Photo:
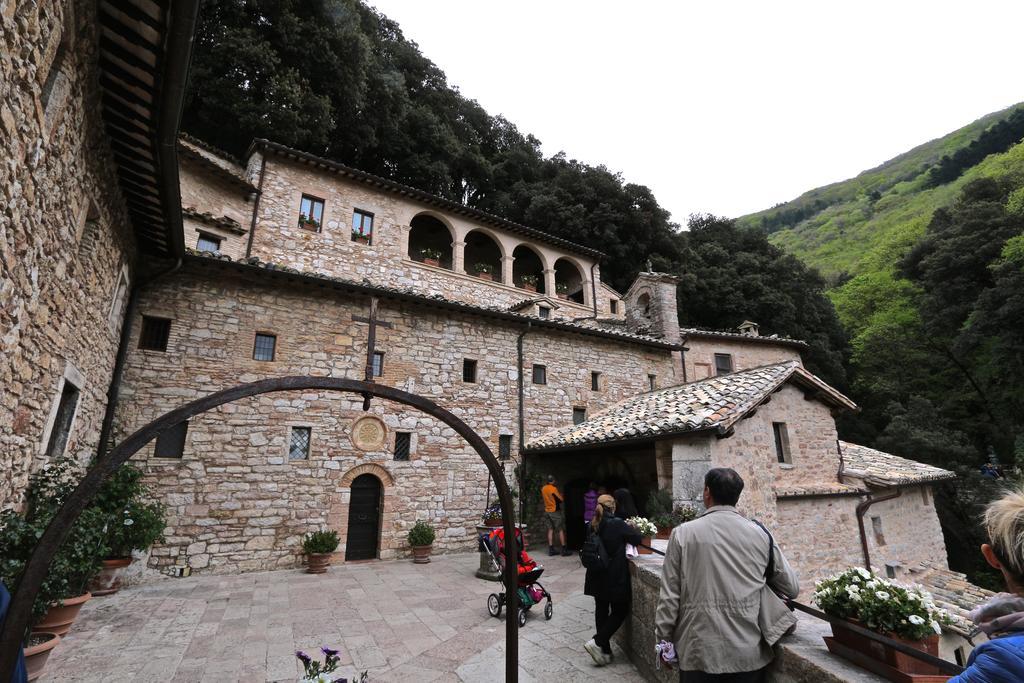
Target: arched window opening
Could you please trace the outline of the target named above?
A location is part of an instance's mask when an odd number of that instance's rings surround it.
[[[487,234],[477,231],[473,231],[466,236],[464,257],[465,269],[466,273],[487,280],[502,281],[502,255],[498,244]]]
[[[648,293],[642,293],[637,301],[638,307],[641,315],[646,318],[650,318],[650,297]]]
[[[546,293],[544,271],[543,264],[539,255],[532,249],[524,245],[520,245],[513,251],[513,281],[516,286],[534,292]]]
[[[585,303],[584,284],[582,275],[577,267],[567,259],[559,259],[555,264],[555,282],[557,295],[561,298],[581,304]]]
[[[422,214],[413,218],[410,223],[411,229],[409,235],[408,255],[410,259],[430,265],[452,269],[452,236],[446,225],[433,216]]]

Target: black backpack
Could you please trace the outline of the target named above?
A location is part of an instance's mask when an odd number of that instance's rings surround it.
[[[608,568],[609,560],[607,551],[599,533],[595,532],[588,523],[588,534],[580,552],[580,558],[581,562],[585,568],[594,570],[603,571]]]

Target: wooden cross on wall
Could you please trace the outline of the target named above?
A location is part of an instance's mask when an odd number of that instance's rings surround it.
[[[352,322],[368,323],[369,327],[368,334],[364,380],[368,382],[374,382],[373,367],[373,360],[376,348],[376,333],[378,325],[391,330],[392,324],[385,322],[379,322],[377,318],[378,304],[378,297],[372,297],[370,301],[370,306],[369,317],[352,315]],[[370,405],[371,398],[368,394],[364,394],[363,410],[368,412]]]

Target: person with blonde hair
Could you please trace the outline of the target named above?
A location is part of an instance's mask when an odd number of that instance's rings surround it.
[[[963,673],[951,679],[948,683],[1008,683],[1024,681],[1024,488],[1007,492],[1004,496],[988,505],[983,519],[989,542],[981,545],[981,552],[988,564],[1001,572],[1009,592],[997,594],[992,600],[970,613],[971,618],[990,640],[975,648],[968,659],[968,665]]]
[[[583,645],[599,667],[611,663],[612,653],[609,640],[630,614],[631,598],[631,580],[626,552],[626,544],[638,545],[641,541],[639,533],[624,521],[615,516],[616,502],[612,496],[606,494],[598,497],[597,503],[588,532],[597,536],[603,546],[604,566],[588,566],[585,579],[585,594],[594,597],[596,634]]]

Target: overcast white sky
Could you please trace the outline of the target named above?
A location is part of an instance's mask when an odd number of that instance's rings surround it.
[[[680,224],[694,211],[737,216],[786,201],[814,187],[851,177],[919,144],[1024,99],[1020,54],[1024,3],[1017,1],[912,2],[908,1],[727,2],[719,0],[645,2],[554,0],[367,0],[399,25],[462,93],[541,139],[546,156],[564,150],[568,156],[592,164],[603,163],[630,181],[647,185]]]

